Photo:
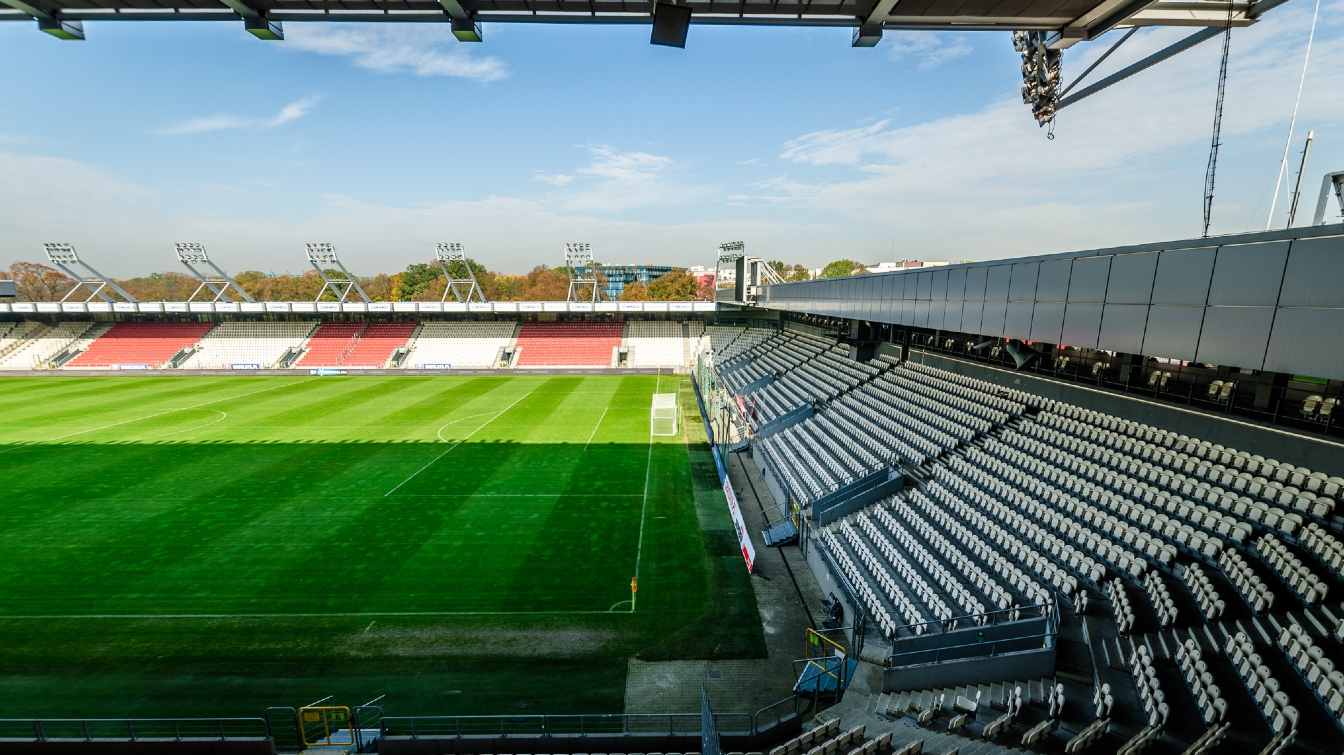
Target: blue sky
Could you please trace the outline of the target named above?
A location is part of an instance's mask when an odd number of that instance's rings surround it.
[[[1019,62],[1005,33],[888,33],[878,49],[851,50],[848,31],[693,27],[686,51],[650,46],[647,27],[487,25],[484,45],[458,45],[443,26],[286,25],[286,42],[262,43],[243,33],[240,23],[87,23],[88,41],[65,44],[18,23],[0,25],[0,60],[8,74],[0,85],[0,203],[20,210],[0,216],[0,264],[38,257],[42,240],[69,241],[112,274],[171,268],[171,242],[197,239],[232,269],[299,270],[304,240],[332,240],[357,272],[391,271],[430,255],[435,240],[460,240],[485,264],[512,272],[559,261],[564,240],[590,240],[600,258],[611,262],[710,263],[717,242],[742,238],[753,253],[816,265],[842,255],[872,261],[906,257],[974,259],[1197,235],[1217,60],[1216,40],[1062,113],[1055,141],[1047,143],[1017,96]],[[1235,31],[1214,231],[1233,232],[1262,227],[1285,137],[1311,10],[1306,0],[1293,0],[1252,29]],[[1323,171],[1344,169],[1344,75],[1334,62],[1344,53],[1344,2],[1324,0],[1294,154],[1308,126],[1318,135],[1305,181],[1310,206]],[[1145,29],[1104,66],[1108,71],[1189,32]],[[1065,57],[1066,81],[1103,49],[1105,43],[1075,46]]]

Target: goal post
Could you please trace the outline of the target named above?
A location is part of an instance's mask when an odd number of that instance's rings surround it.
[[[650,422],[651,422],[651,434],[655,436],[674,436],[677,432],[677,393],[654,393],[652,399]]]

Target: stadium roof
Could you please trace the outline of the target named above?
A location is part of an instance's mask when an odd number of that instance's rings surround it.
[[[690,9],[692,24],[809,26],[881,29],[1035,30],[1058,33],[1059,47],[1091,38],[1118,26],[1226,26],[1228,21],[1228,3],[1205,0],[928,0],[681,0],[678,5]],[[473,42],[473,27],[482,22],[651,24],[656,3],[621,0],[0,0],[0,20],[38,20],[43,31],[68,38],[79,38],[78,22],[97,20],[251,20],[247,29],[261,38],[278,39],[284,37],[277,21],[452,22],[459,38]],[[1233,0],[1231,22],[1235,26],[1249,25],[1265,10],[1284,0]]]

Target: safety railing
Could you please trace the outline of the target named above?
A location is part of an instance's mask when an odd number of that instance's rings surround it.
[[[678,714],[599,714],[500,716],[383,716],[381,723],[381,736],[388,737],[431,738],[477,736],[700,736],[702,716],[698,713]],[[798,699],[791,696],[751,713],[717,713],[715,719],[718,730],[724,734],[747,735],[768,731],[798,715]]]
[[[53,740],[91,742],[97,740],[132,741],[166,741],[256,739],[270,739],[271,733],[267,720],[259,717],[238,717],[234,718],[86,718],[0,719],[0,740],[43,742]]]

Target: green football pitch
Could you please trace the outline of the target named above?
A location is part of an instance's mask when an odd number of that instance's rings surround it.
[[[681,376],[519,376],[11,378],[0,382],[0,715],[255,715],[268,705],[300,705],[324,696],[351,706],[384,693],[390,713],[621,712],[628,658],[658,660],[760,656],[765,651],[755,600],[740,557],[687,377]],[[680,417],[676,436],[652,437],[649,406],[654,392],[678,392]]]

